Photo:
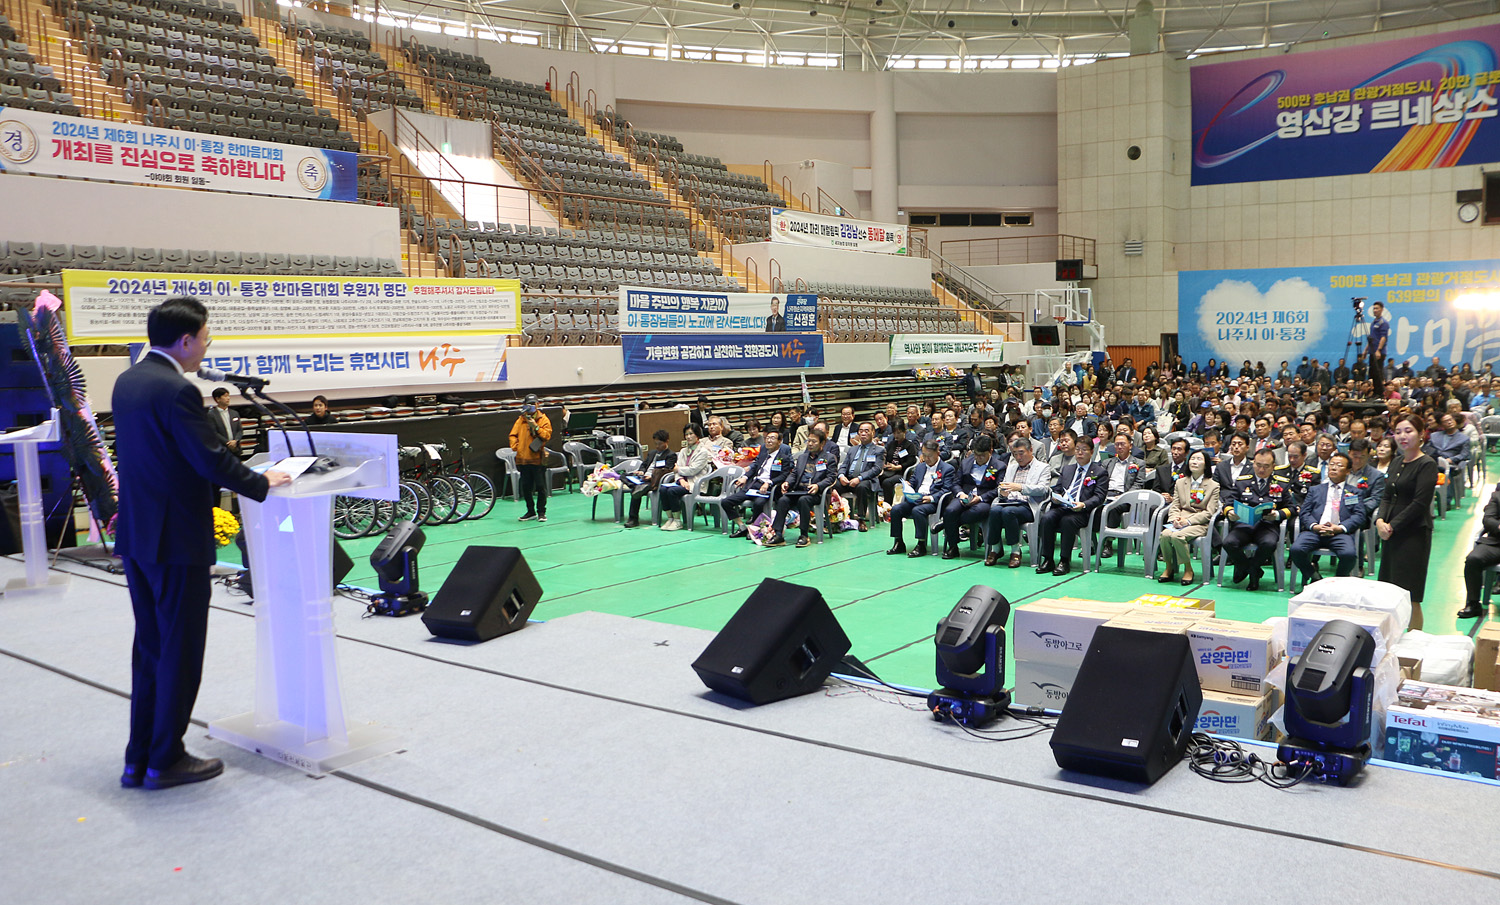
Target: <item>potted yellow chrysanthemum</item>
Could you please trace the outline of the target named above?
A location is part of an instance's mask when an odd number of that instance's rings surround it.
[[[215,507],[213,511],[214,521],[214,534],[217,546],[224,547],[231,543],[240,531],[240,524],[234,515],[222,508]]]

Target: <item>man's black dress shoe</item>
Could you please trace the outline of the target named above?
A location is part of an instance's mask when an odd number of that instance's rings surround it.
[[[120,778],[121,786],[127,788],[140,788],[143,784],[147,770],[146,765],[127,764]]]
[[[1065,561],[1060,563],[1052,570],[1052,574],[1056,576],[1062,576],[1068,574],[1070,570],[1070,564]]]
[[[223,761],[216,758],[198,758],[189,754],[185,754],[170,767],[165,769],[147,769],[143,783],[145,788],[155,790],[204,781],[220,776],[224,769]]]
[[[944,560],[949,560],[957,558],[960,555],[958,550],[952,549],[945,549],[940,557]]]
[[[924,556],[927,554],[927,548],[925,543],[918,542],[912,551],[907,554],[909,558],[916,558]]]
[[[887,555],[897,555],[906,553],[907,549],[903,541],[897,539],[892,546],[887,552]]]
[[[1044,574],[1051,573],[1054,568],[1054,563],[1049,559],[1043,559],[1039,561],[1034,570],[1038,574]]]

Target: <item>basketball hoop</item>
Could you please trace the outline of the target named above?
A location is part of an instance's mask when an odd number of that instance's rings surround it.
[[[1054,320],[1060,323],[1064,322],[1066,319],[1066,315],[1052,315]]]

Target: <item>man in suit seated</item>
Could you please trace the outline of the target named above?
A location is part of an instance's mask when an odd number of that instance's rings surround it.
[[[1465,561],[1464,572],[1466,587],[1466,605],[1456,616],[1461,619],[1481,618],[1487,615],[1482,605],[1484,583],[1487,570],[1500,563],[1500,485],[1497,486],[1485,506],[1482,517],[1482,529]]]
[[[1087,529],[1094,514],[1104,503],[1106,487],[1104,467],[1093,461],[1092,445],[1079,439],[1074,445],[1075,459],[1061,470],[1052,488],[1052,501],[1042,513],[1039,523],[1040,558],[1035,571],[1039,574],[1048,572],[1060,576],[1069,573],[1071,553],[1076,536],[1081,529]],[[1054,551],[1060,543],[1061,553],[1054,567]]]
[[[1252,463],[1247,454],[1250,444],[1249,435],[1237,431],[1231,437],[1228,444],[1228,455],[1220,457],[1214,472],[1214,478],[1220,484],[1222,493],[1229,495],[1235,494],[1239,478],[1252,471]]]
[[[1020,535],[1022,527],[1034,520],[1033,505],[1045,500],[1050,490],[1052,473],[1046,462],[1034,456],[1032,447],[1026,439],[1016,434],[1010,440],[1011,453],[989,502],[985,538],[992,551],[985,557],[985,566],[993,566],[998,562],[1005,546],[1010,546],[1011,552],[1007,564],[1010,569],[1021,566]]]
[[[890,442],[886,444],[884,460],[880,481],[883,498],[888,505],[894,501],[894,488],[901,483],[905,471],[916,464],[918,460],[917,444],[909,432],[905,422],[896,422],[893,426],[893,434]]]
[[[1347,483],[1351,462],[1349,455],[1335,452],[1327,463],[1327,481],[1310,488],[1299,510],[1299,532],[1290,549],[1290,560],[1301,570],[1305,584],[1320,580],[1321,576],[1312,560],[1312,551],[1326,545],[1332,550],[1337,560],[1337,575],[1343,577],[1351,575],[1357,562],[1356,532],[1364,526],[1367,514],[1363,501],[1355,488]]]
[[[891,534],[894,542],[886,554],[895,555],[907,552],[902,535],[902,522],[909,517],[915,521],[915,546],[908,556],[917,558],[926,554],[930,519],[936,514],[938,498],[957,487],[956,472],[952,463],[940,460],[941,448],[938,439],[928,439],[922,444],[921,460],[913,469],[907,483],[910,488],[903,500],[890,509]]]
[[[777,500],[771,534],[765,546],[780,546],[785,544],[783,531],[790,510],[794,507],[798,510],[800,536],[796,543],[799,548],[809,546],[809,533],[813,525],[813,512],[823,493],[834,482],[838,469],[837,455],[829,447],[825,431],[820,427],[814,427],[808,436],[807,447],[794,463],[790,472],[781,484],[782,494]]]
[[[657,489],[663,479],[674,473],[678,454],[670,449],[668,431],[659,428],[653,435],[654,450],[643,459],[643,466],[631,476],[641,480],[637,483],[628,482],[630,499],[628,516],[621,527],[626,528],[639,527],[639,514],[642,503],[653,490]]]
[[[1184,437],[1178,437],[1171,442],[1168,461],[1158,468],[1154,476],[1154,482],[1150,489],[1154,489],[1168,497],[1174,493],[1177,480],[1188,475],[1187,459],[1190,447],[1189,441]]]
[[[1122,431],[1114,439],[1114,455],[1102,463],[1106,474],[1106,493],[1104,502],[1106,506],[1125,493],[1141,487],[1146,481],[1146,471],[1142,460],[1134,457],[1131,437]],[[1118,510],[1108,514],[1108,528],[1118,527],[1124,511]],[[1104,558],[1113,555],[1113,539],[1107,539],[1100,553]]]
[[[856,520],[861,532],[867,531],[867,513],[871,494],[878,491],[881,472],[885,462],[883,449],[873,441],[874,428],[872,423],[867,421],[860,424],[855,437],[856,442],[844,452],[835,486],[841,494],[850,494],[850,510]]]
[[[734,481],[722,502],[722,507],[727,517],[733,520],[734,526],[730,534],[731,538],[746,537],[748,533],[743,515],[743,507],[749,503],[752,517],[764,510],[774,487],[792,468],[791,448],[782,442],[779,432],[775,428],[763,431],[761,451],[746,472]]]
[[[988,516],[991,501],[1004,467],[1000,459],[992,454],[993,442],[988,435],[981,434],[974,440],[973,453],[964,458],[956,470],[957,489],[949,497],[942,514],[945,533],[944,560],[958,557],[960,526],[973,524],[984,520]]]
[[[1252,470],[1240,476],[1236,483],[1230,503],[1225,507],[1224,515],[1232,523],[1239,521],[1233,503],[1241,503],[1252,508],[1269,504],[1270,508],[1253,524],[1234,524],[1223,541],[1229,562],[1234,566],[1233,583],[1237,584],[1249,576],[1248,590],[1257,591],[1265,563],[1272,558],[1279,541],[1279,524],[1297,515],[1298,510],[1293,476],[1275,470],[1275,453],[1269,449],[1262,449],[1254,456]]]

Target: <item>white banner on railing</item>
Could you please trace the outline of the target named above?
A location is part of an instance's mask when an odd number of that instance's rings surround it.
[[[901,255],[907,254],[908,230],[904,225],[846,219],[775,207],[771,213],[771,241],[809,246]]]
[[[395,386],[438,385],[449,387],[506,380],[507,337],[518,332],[520,285],[517,280],[477,280],[138,273],[64,270],[68,337],[72,344],[124,344],[144,341],[147,311],[173,295],[195,296],[209,308],[212,342],[205,365],[219,370],[270,378],[275,390],[308,390]]]
[[[961,364],[995,365],[1003,362],[1003,343],[999,338],[983,335],[961,334],[895,334],[890,343],[890,361],[892,365]]]
[[[0,169],[8,172],[323,200],[356,201],[358,155],[354,153],[67,116],[11,107],[0,107]]]
[[[619,291],[620,331],[627,333],[679,333],[702,334],[725,333],[816,332],[818,328],[817,295],[792,293],[741,293],[707,292],[620,286]]]

